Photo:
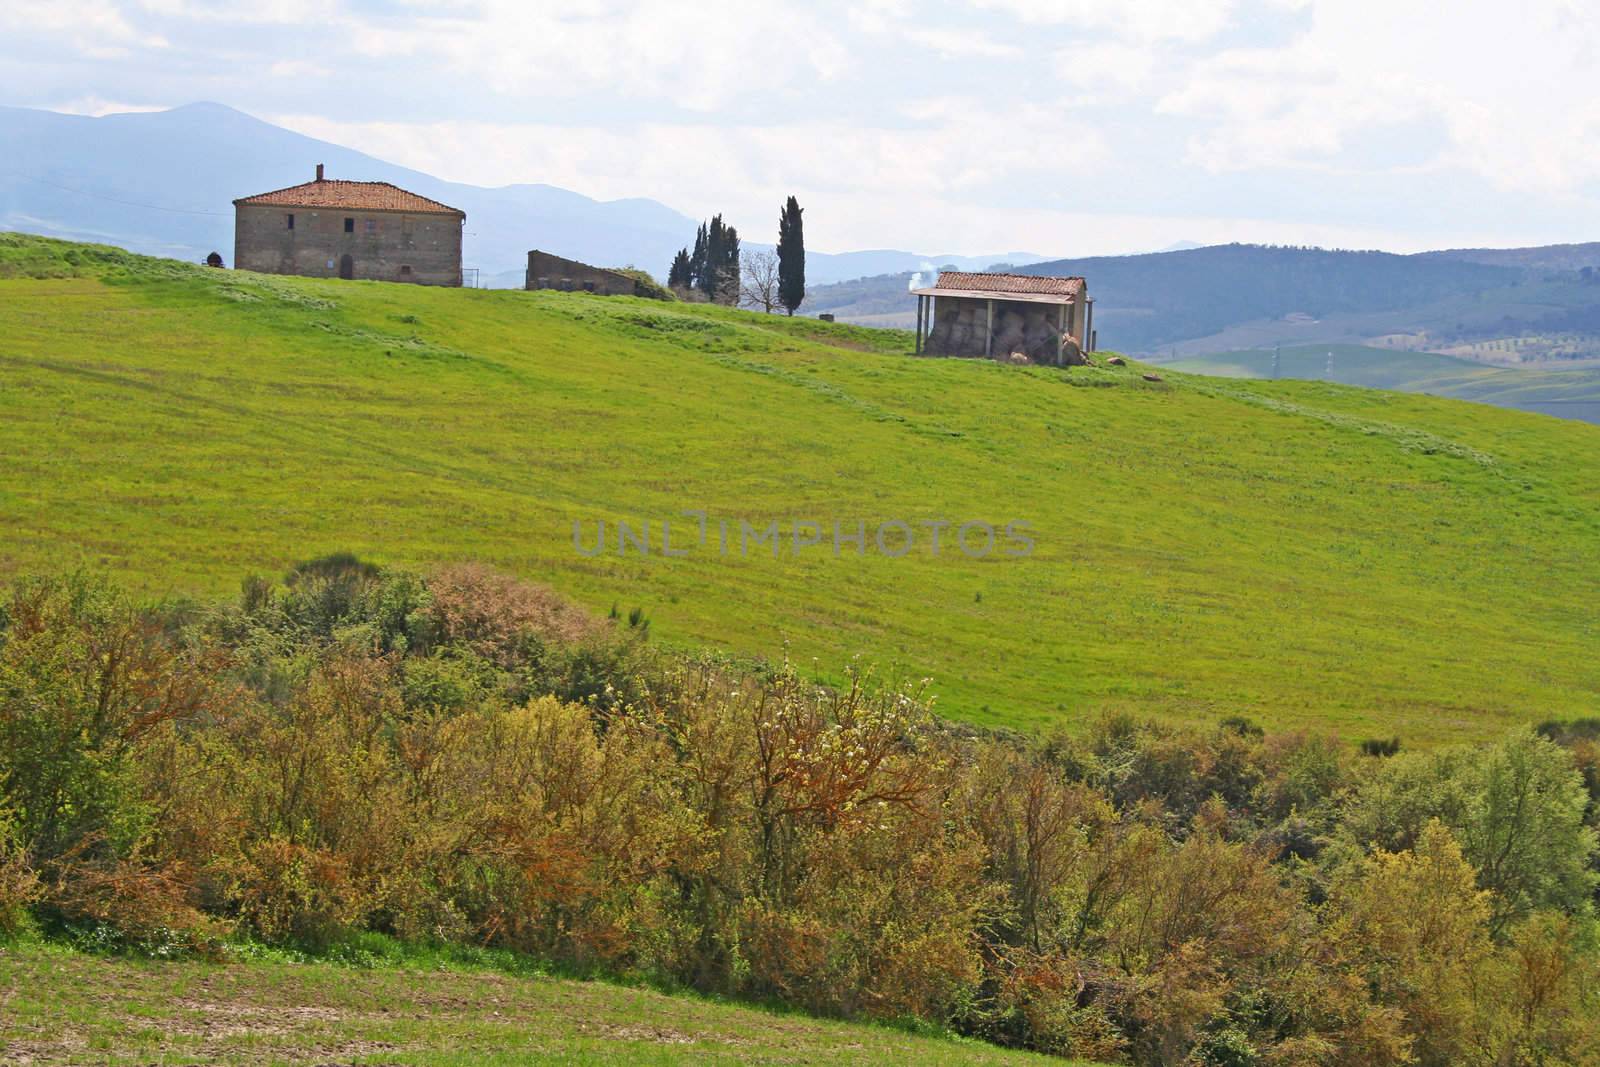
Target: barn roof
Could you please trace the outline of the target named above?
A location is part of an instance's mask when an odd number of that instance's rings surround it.
[[[1048,298],[1063,302],[1074,300],[1084,293],[1086,283],[1083,277],[1053,277],[994,272],[942,271],[934,287],[919,291],[939,295],[961,295]]]
[[[235,206],[278,206],[400,212],[419,214],[448,214],[465,218],[465,213],[458,209],[408,191],[386,182],[374,182],[318,179],[307,183],[235,200]]]

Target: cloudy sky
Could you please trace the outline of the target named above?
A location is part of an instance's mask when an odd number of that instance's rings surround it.
[[[650,196],[696,217],[719,211],[754,235],[792,192],[807,206],[808,244],[823,251],[884,247],[955,253],[1018,251],[1073,255],[1152,250],[1180,241],[1261,241],[1394,250],[1600,240],[1600,8],[1590,0],[1131,0],[979,0],[966,4],[881,0],[828,3],[698,0],[694,4],[494,0],[0,0],[0,103],[96,114],[210,100],[452,180],[484,185],[544,181],[602,198]]]

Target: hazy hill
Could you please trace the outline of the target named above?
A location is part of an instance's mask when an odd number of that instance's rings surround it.
[[[1585,267],[1600,268],[1600,242],[1502,249],[1477,248],[1443,250],[1421,254],[1429,258],[1438,258],[1531,270],[1578,271]]]
[[[1426,304],[1462,293],[1516,284],[1523,276],[1520,270],[1447,258],[1241,245],[1226,245],[1148,254],[1048,261],[1020,267],[1019,273],[1086,276],[1096,303],[1096,324],[1103,346],[1142,352],[1157,350],[1168,344],[1211,335],[1242,322],[1299,315],[1315,319],[1342,313],[1390,312]],[[910,274],[851,281],[813,293],[808,311],[830,311],[851,318],[915,312],[907,291]]]
[[[388,181],[466,210],[465,265],[481,269],[485,283],[520,286],[526,251],[535,247],[600,265],[636,265],[663,277],[676,249],[692,242],[697,221],[648,198],[599,201],[551,185],[521,184],[490,188],[445,181],[337,145],[298,134],[218,104],[199,103],[163,112],[120,114],[96,118],[0,106],[0,139],[10,159],[0,173],[0,229],[114,243],[137,251],[198,261],[213,249],[232,262],[232,199],[311,180],[316,162],[326,163],[329,177]],[[916,269],[930,257],[912,252],[877,250],[809,257],[808,274],[816,284],[881,272]],[[967,269],[981,269],[997,261],[1037,262],[1041,257],[1026,252],[954,258]],[[731,219],[757,249],[771,219]]]
[[[1489,367],[1473,361],[1441,355],[1348,345],[1312,345],[1282,349],[1277,358],[1276,377],[1317,380],[1454,397],[1600,424],[1600,367],[1588,366],[1569,369]],[[1274,353],[1270,350],[1248,350],[1188,358],[1165,364],[1172,369],[1231,377],[1273,378]]]
[[[1410,255],[1233,245],[1139,255],[1042,262],[1018,268],[1025,273],[1085,275],[1096,302],[1095,323],[1101,346],[1171,359],[1277,346],[1348,345],[1442,353],[1502,364],[1600,359],[1600,244],[1500,250],[1457,250]],[[907,291],[915,275],[904,272],[815,288],[808,299],[808,313],[830,312],[842,320],[880,326],[910,327],[916,306]]]
[[[1319,319],[1340,313],[1383,312],[1426,304],[1457,294],[1512,284],[1521,276],[1512,269],[1439,258],[1402,256],[1386,253],[1255,246],[1237,244],[1146,255],[1053,261],[1022,268],[1022,273],[1092,277],[1091,293],[1096,297],[1096,325],[1105,343],[1145,352],[1175,341],[1210,335],[1238,322],[1297,314]]]
[[[139,259],[113,250],[0,237],[0,360],[0,570],[102,566],[157,592],[231,593],[243,572],[280,573],[294,561],[344,549],[396,564],[477,558],[544,580],[595,609],[643,607],[663,641],[837,665],[853,654],[934,683],[944,715],[1018,727],[1080,722],[1108,707],[1204,721],[1234,714],[1408,742],[1494,735],[1511,722],[1591,713],[1600,682],[1600,428],[1479,405],[1315,382],[1235,381],[1170,372],[1150,383],[1135,368],[1017,368],[981,361],[909,359],[910,335],[720,309],[554,293],[493,292],[282,278]],[[1028,523],[1036,549],[1026,557],[963,555],[949,526],[937,556],[924,522]],[[868,550],[794,545],[795,521],[867,526]],[[872,544],[875,529],[912,523],[915,550],[893,556]],[[651,554],[616,551],[616,522],[650,527]],[[780,541],[739,548],[742,521],[759,533],[780,522]],[[592,549],[602,519],[613,537],[602,555],[586,556],[573,539]],[[660,553],[663,521],[670,523],[683,558]],[[720,552],[719,520],[730,522],[730,551]],[[704,540],[690,509],[710,513]]]

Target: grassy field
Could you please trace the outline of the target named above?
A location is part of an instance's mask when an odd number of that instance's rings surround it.
[[[1352,345],[1307,345],[1282,348],[1277,372],[1282,378],[1327,380],[1347,384],[1445,396],[1600,423],[1600,368],[1524,368],[1492,367],[1454,356]],[[1273,351],[1256,348],[1185,359],[1165,364],[1169,369],[1239,378],[1271,378]]]
[[[555,293],[455,290],[279,278],[193,268],[30,238],[1,237],[0,342],[0,571],[103,567],[154,595],[230,596],[243,576],[340,549],[396,564],[477,558],[547,582],[595,609],[643,607],[660,640],[840,665],[856,653],[889,669],[933,677],[945,715],[1020,727],[1079,722],[1107,706],[1200,721],[1243,713],[1276,726],[1322,726],[1353,737],[1401,735],[1408,743],[1491,736],[1515,721],[1594,713],[1600,682],[1600,428],[1483,406],[1311,382],[1232,381],[1173,373],[1149,383],[1135,367],[1062,370],[907,357],[910,336],[711,308]],[[890,559],[870,544],[874,526],[895,521],[1028,522],[1036,548],[1028,558],[968,558],[945,541],[934,557],[925,527],[909,555]],[[740,519],[760,528],[774,520],[868,525],[869,550],[737,548]],[[590,548],[597,519],[651,525],[652,554],[583,556],[573,545],[576,520]],[[710,513],[707,544],[695,544],[689,508]],[[673,544],[687,556],[662,556],[660,522],[673,520]],[[719,552],[718,518],[733,522],[730,552]]]
[[[234,965],[104,959],[53,946],[0,947],[0,1062],[19,1065],[278,1064],[399,1064],[443,1067],[576,1063],[655,1064],[918,1064],[1069,1065],[1069,1061],[1009,1051],[971,1041],[920,1036],[888,1028],[813,1019],[603,983],[470,971],[259,961]]]

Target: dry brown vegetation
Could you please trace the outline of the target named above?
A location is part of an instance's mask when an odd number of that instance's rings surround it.
[[[250,581],[234,606],[141,608],[107,585],[78,577],[18,582],[0,616],[0,919],[143,953],[216,955],[237,937],[324,951],[365,930],[409,940],[497,945],[575,969],[784,1002],[821,1015],[927,1020],[1013,1047],[1140,1064],[1594,1064],[1600,1045],[1600,979],[1593,912],[1595,733],[1580,724],[1471,749],[1371,757],[1326,736],[1263,734],[1243,720],[1181,730],[1109,716],[1081,735],[1032,739],[959,730],[933,717],[921,690],[854,673],[846,687],[822,686],[794,669],[652,653],[637,622],[593,620],[541,590],[471,565],[420,576],[333,558],[300,568],[283,583]]]

